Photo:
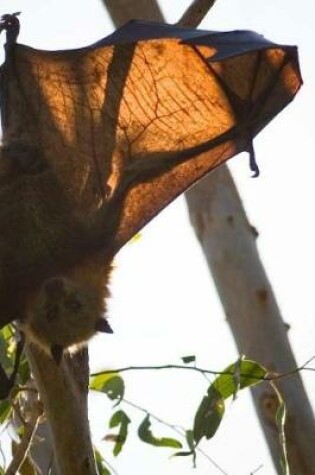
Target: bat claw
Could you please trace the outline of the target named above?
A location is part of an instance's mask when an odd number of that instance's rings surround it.
[[[59,366],[63,355],[63,348],[61,345],[55,344],[57,345],[52,345],[50,351],[51,351],[51,355],[55,362],[57,366]]]
[[[254,173],[251,178],[255,178],[259,176],[260,172],[259,168],[256,161],[255,151],[253,145],[252,141],[250,141],[248,149],[249,157],[250,170],[254,172]]]
[[[96,331],[102,332],[104,333],[108,333],[112,334],[113,332],[113,331],[108,322],[106,319],[100,318],[96,323],[95,327]]]
[[[12,45],[12,44],[16,42],[20,29],[20,25],[19,21],[17,17],[19,16],[21,12],[16,12],[12,14],[5,14],[0,17],[0,34],[2,30],[6,30],[7,34],[7,43]]]

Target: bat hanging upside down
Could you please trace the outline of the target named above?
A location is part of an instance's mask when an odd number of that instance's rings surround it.
[[[16,320],[26,336],[59,361],[64,349],[85,343],[96,331],[112,332],[105,318],[111,263],[118,250],[165,206],[207,173],[241,151],[249,151],[253,172],[258,173],[252,146],[253,137],[293,99],[301,84],[296,47],[275,45],[254,32],[238,31],[223,33],[200,31],[149,22],[133,21],[92,46],[74,50],[56,51],[41,51],[17,43],[19,28],[17,14],[2,16],[0,29],[7,31],[6,58],[0,70],[1,114],[3,134],[0,162],[0,322],[2,326]]]

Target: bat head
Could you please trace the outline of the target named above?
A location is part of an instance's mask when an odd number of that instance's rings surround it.
[[[73,271],[71,275],[54,277],[45,281],[29,300],[27,304],[26,315],[22,327],[29,340],[40,346],[54,358],[58,365],[61,360],[63,350],[68,348],[72,350],[87,342],[97,331],[112,333],[112,329],[103,316],[106,310],[106,303],[105,299],[108,295],[107,284],[108,273],[104,272],[93,273],[93,269],[87,265]]]

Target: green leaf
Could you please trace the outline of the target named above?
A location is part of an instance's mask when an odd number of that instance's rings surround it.
[[[5,475],[5,471],[1,466],[0,469],[0,475]]]
[[[189,447],[191,451],[193,451],[195,450],[195,446],[194,435],[192,430],[187,430],[185,436],[186,434],[186,440]]]
[[[208,388],[207,395],[203,399],[196,413],[193,430],[195,443],[198,444],[202,437],[209,439],[215,434],[222,420],[225,410],[225,405],[224,400],[231,396],[235,396],[239,389],[241,389],[258,384],[263,380],[268,371],[255,361],[247,360],[240,358],[237,362],[227,367],[222,374],[218,376]]]
[[[243,355],[241,355],[235,363],[234,368],[233,375],[234,389],[233,396],[233,400],[235,400],[239,391],[242,388],[240,387],[241,381],[241,365],[244,360],[245,360],[245,356]]]
[[[22,385],[24,385],[29,381],[31,374],[30,366],[28,361],[26,357],[22,357],[20,361],[18,375],[19,379],[19,383]]]
[[[122,378],[116,373],[103,373],[105,374],[100,374],[91,378],[89,387],[93,390],[102,392],[107,394],[108,398],[112,400],[118,399],[118,404],[124,396],[125,388],[124,382]]]
[[[12,332],[10,328],[10,325],[6,326],[0,330],[0,361],[3,368],[6,372],[11,371],[13,366],[13,361],[12,354],[9,354],[8,349],[10,345],[12,336]]]
[[[209,389],[214,388],[220,393],[223,399],[226,399],[235,394],[238,390],[258,384],[263,380],[268,371],[255,361],[247,360],[238,360],[236,363],[229,366],[223,372],[232,374],[222,374],[217,377],[211,385]]]
[[[103,392],[103,387],[108,381],[114,377],[116,377],[118,373],[101,373],[94,376],[90,377],[89,388],[92,390],[99,391]]]
[[[181,451],[174,454],[173,456],[177,457],[181,457],[192,456],[193,458],[193,467],[196,468],[196,457],[195,444],[193,432],[192,430],[187,430],[185,436],[186,434],[186,439],[188,446],[190,450],[188,451]]]
[[[14,366],[16,355],[16,346],[17,344],[15,336],[16,332],[12,325],[8,325],[0,330],[0,362],[2,367],[9,376],[12,373]],[[18,371],[16,381],[20,384],[25,384],[28,380],[30,376],[30,370],[28,362],[26,357],[23,354],[20,358]]]
[[[6,341],[7,339],[7,341],[13,337],[15,333],[15,331],[11,324],[9,324],[5,326],[1,329],[1,334]]]
[[[193,432],[194,436],[194,440],[196,445],[198,444],[202,437],[209,439],[215,434],[220,424],[223,417],[225,411],[225,407],[224,400],[221,395],[221,393],[216,390],[216,388],[211,385],[208,390],[208,394],[203,399],[197,411],[195,416]]]
[[[97,470],[99,475],[111,475],[110,471],[106,467],[104,459],[101,454],[97,449],[94,449],[94,454]]]
[[[191,355],[189,356],[185,356],[181,358],[183,362],[183,363],[188,364],[196,361],[196,357],[195,355]]]
[[[11,413],[12,409],[12,407],[9,401],[5,400],[4,400],[0,402],[0,424],[3,424],[9,417]]]
[[[140,425],[138,429],[138,435],[140,439],[144,442],[154,446],[161,447],[182,448],[182,444],[178,440],[171,438],[156,438],[152,433],[150,429],[151,425],[150,418],[147,414],[143,421]]]
[[[192,451],[180,451],[182,452],[177,452],[172,456],[177,457],[184,457],[193,455],[195,453]]]
[[[115,441],[115,445],[113,451],[114,456],[117,456],[121,451],[126,441],[128,433],[128,426],[131,421],[125,412],[120,410],[113,414],[110,420],[109,425],[110,429],[115,427],[120,426],[119,433],[110,439]],[[110,440],[107,435],[104,440]]]

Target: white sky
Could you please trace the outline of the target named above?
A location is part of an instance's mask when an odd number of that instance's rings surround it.
[[[315,354],[314,266],[315,258],[315,230],[314,223],[315,129],[311,112],[315,105],[315,84],[314,31],[315,3],[311,0],[217,0],[217,4],[201,26],[206,29],[254,29],[273,41],[299,45],[304,86],[293,103],[264,130],[254,143],[262,177],[251,180],[247,158],[240,156],[229,162],[251,221],[260,232],[258,243],[261,255],[279,302],[285,321],[291,325],[290,337],[299,365]],[[179,199],[143,230],[141,240],[124,248],[116,259],[117,269],[113,277],[110,322],[115,331],[115,336],[97,338],[91,346],[92,368],[98,369],[123,365],[177,363],[183,355],[196,354],[198,365],[220,370],[237,358],[237,353],[200,250],[189,225],[184,200]],[[112,26],[99,0],[26,0],[2,0],[0,14],[22,10],[20,42],[44,49],[80,47],[100,39],[112,31]],[[274,475],[273,469],[247,394],[243,392],[234,404],[230,406],[219,431],[213,440],[203,445],[203,449],[230,475],[246,475],[262,464],[259,475]],[[135,373],[126,375],[127,398],[173,424],[189,427],[192,423],[193,412],[207,388],[207,382],[198,375],[169,373]],[[120,475],[135,473],[142,475],[204,475],[221,473],[201,456],[194,471],[188,459],[169,459],[169,449],[152,449],[139,443],[128,443],[121,456],[111,462]],[[99,398],[92,398],[91,417],[96,443],[106,432],[110,405]],[[161,0],[160,4],[169,22],[175,22],[191,1],[187,0]],[[305,383],[313,402],[315,394],[315,375],[307,374]],[[177,436],[170,430],[160,425],[152,428],[162,436]],[[103,441],[106,457],[112,447]],[[135,420],[140,421],[144,414],[133,412]]]

